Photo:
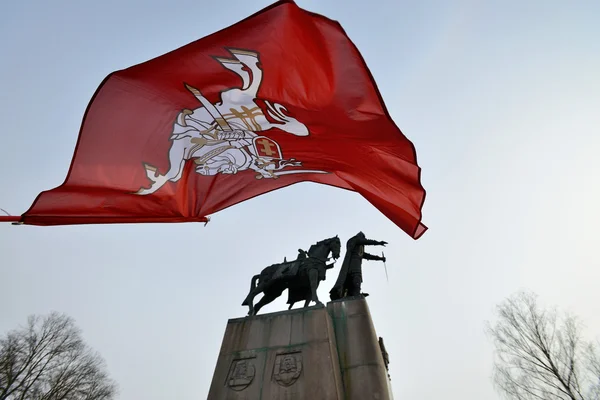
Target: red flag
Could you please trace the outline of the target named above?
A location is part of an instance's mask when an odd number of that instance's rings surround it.
[[[86,110],[72,162],[65,182],[57,188],[41,193],[20,221],[26,224],[49,225],[108,223],[206,221],[206,216],[264,193],[302,181],[312,181],[358,192],[413,238],[419,238],[427,229],[421,222],[421,210],[425,197],[414,147],[393,122],[360,53],[337,22],[301,9],[292,1],[280,1],[237,24],[147,62],[110,74],[98,88]]]

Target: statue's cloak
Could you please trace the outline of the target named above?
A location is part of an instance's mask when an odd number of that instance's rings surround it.
[[[336,300],[342,298],[346,289],[347,289],[345,284],[351,265],[353,251],[355,247],[360,244],[360,239],[359,235],[357,235],[349,239],[347,243],[346,252],[338,278],[334,286],[330,291],[330,296],[331,300]]]

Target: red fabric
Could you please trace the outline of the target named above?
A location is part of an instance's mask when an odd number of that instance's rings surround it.
[[[64,185],[40,194],[22,220],[25,224],[52,225],[99,223],[172,222],[205,221],[207,215],[264,193],[302,181],[322,183],[358,192],[413,238],[418,238],[427,229],[420,221],[425,192],[421,185],[415,149],[391,119],[363,59],[338,23],[301,9],[291,1],[281,1],[230,27],[147,62],[110,74],[99,87],[86,110],[71,167]],[[258,172],[236,162],[241,150],[218,147],[229,143],[233,146],[243,142],[217,136],[232,131],[254,137],[242,151],[254,163],[282,158],[302,165],[287,165],[274,172],[309,170],[327,173],[292,173],[274,178],[267,172]],[[161,176],[170,169],[169,150],[176,142],[188,150],[197,144],[199,150],[185,162],[180,179],[167,182],[151,194],[135,194],[153,186],[144,164]],[[222,92],[247,87],[243,75],[260,84],[254,103],[264,119],[259,127],[247,118],[234,118],[251,97],[236,103],[235,96],[221,104]],[[216,144],[208,146],[205,131],[199,142],[190,144],[189,137],[172,138],[176,121],[184,121],[178,129],[198,136],[199,126],[191,127],[194,118],[215,137]],[[206,118],[207,109],[195,94],[193,87],[212,105],[218,106],[228,126],[222,127],[215,118]],[[234,175],[216,171],[217,165],[227,165],[229,154],[239,168]],[[267,103],[285,106],[278,115],[288,121],[283,125],[276,120]],[[247,61],[250,53],[255,53],[262,76]],[[200,160],[210,150],[221,154]],[[200,175],[196,168],[212,171],[212,175]],[[243,67],[238,73],[224,66]]]

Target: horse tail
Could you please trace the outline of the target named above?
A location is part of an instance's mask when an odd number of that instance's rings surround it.
[[[253,290],[255,289],[257,285],[257,281],[259,280],[260,276],[260,274],[257,274],[251,278],[251,283],[250,290],[249,294],[242,304],[243,305],[248,305],[248,299]]]
[[[253,276],[251,280],[251,291],[257,287],[257,283],[260,277],[260,274],[256,274],[258,275]]]

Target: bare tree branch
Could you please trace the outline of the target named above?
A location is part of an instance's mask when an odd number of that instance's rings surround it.
[[[84,342],[72,319],[64,315],[53,313],[43,318],[32,316],[25,327],[10,332],[0,340],[0,400],[112,400],[116,394],[116,385],[109,378],[102,358],[91,351]]]
[[[498,306],[498,320],[494,326],[488,326],[488,332],[496,347],[494,382],[496,386],[508,399],[523,400],[600,400],[600,357],[595,346],[587,345],[581,338],[580,325],[574,317],[569,315],[560,318],[555,309],[543,309],[538,306],[536,296],[529,293],[519,293]]]

